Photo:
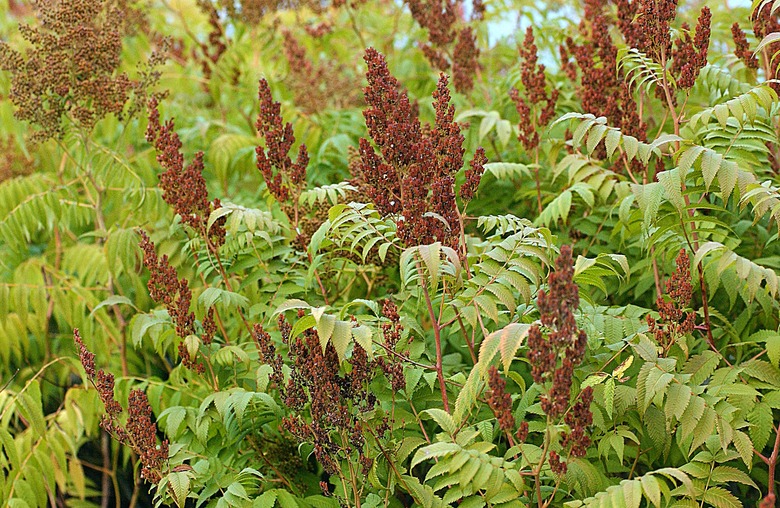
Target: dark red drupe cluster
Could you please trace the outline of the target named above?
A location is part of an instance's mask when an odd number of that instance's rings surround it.
[[[329,342],[323,350],[317,331],[313,328],[306,330],[301,336],[291,337],[291,327],[282,315],[278,323],[283,345],[287,346],[292,368],[286,381],[282,369],[283,359],[276,349],[269,334],[259,325],[255,326],[253,335],[260,353],[261,360],[273,368],[271,378],[279,389],[282,400],[291,411],[291,415],[284,418],[282,427],[295,436],[299,441],[313,443],[315,456],[328,474],[336,474],[340,469],[339,460],[355,453],[366,474],[373,461],[366,455],[364,431],[365,422],[359,415],[374,408],[376,398],[368,389],[368,385],[373,379],[378,364],[368,359],[368,353],[356,343],[348,361],[350,368],[343,372],[335,349]],[[306,407],[311,418],[302,418]]]
[[[140,246],[143,252],[143,264],[150,271],[150,276],[147,286],[151,298],[156,302],[165,306],[175,326],[177,337],[183,339],[195,333],[195,316],[190,310],[192,294],[187,280],[178,278],[175,268],[171,266],[166,255],[158,257],[155,251],[155,247],[145,232],[140,231],[141,239]],[[182,339],[178,349],[183,365],[201,374],[204,370],[204,366],[190,353]],[[216,330],[216,326],[213,309],[209,309],[202,323],[204,331],[201,339],[204,344],[211,344]]]
[[[217,9],[210,1],[204,0],[197,0],[197,4],[201,11],[208,16],[208,22],[210,29],[207,40],[207,42],[199,42],[197,48],[193,48],[192,54],[195,61],[199,62],[204,76],[208,80],[211,78],[214,68],[227,50],[228,46],[228,39]],[[238,69],[235,67],[233,78],[235,84],[238,80],[239,76]],[[203,87],[208,92],[208,82],[204,82]]]
[[[304,143],[299,146],[297,159],[294,163],[288,155],[295,142],[292,124],[284,122],[281,113],[281,104],[273,100],[269,84],[265,79],[261,79],[259,85],[259,91],[258,95],[260,108],[256,124],[257,132],[263,139],[266,146],[259,145],[256,149],[257,167],[264,178],[270,192],[280,203],[290,201],[295,204],[298,197],[306,185],[306,170],[309,160],[308,152]]]
[[[465,181],[459,189],[459,194],[463,202],[464,209],[476,194],[478,188],[484,171],[484,166],[488,161],[483,147],[478,147],[473,158],[465,172]]]
[[[506,391],[506,383],[495,366],[491,366],[489,370],[488,387],[489,387],[488,404],[496,417],[502,431],[513,432],[515,428],[515,419],[512,413],[512,402],[511,397]]]
[[[372,201],[382,215],[397,214],[398,235],[407,246],[427,244],[439,241],[448,246],[457,247],[460,227],[460,217],[455,199],[454,177],[463,165],[463,136],[458,125],[454,120],[455,110],[450,101],[447,77],[442,74],[433,95],[436,118],[433,127],[423,129],[408,95],[389,71],[384,56],[370,47],[366,53],[368,87],[364,90],[367,107],[364,114],[369,134],[378,150],[365,138],[360,140],[360,161],[356,165],[355,182]],[[479,152],[472,165],[472,173],[480,174],[484,152]]]
[[[593,423],[590,408],[593,396],[592,388],[588,387],[579,394],[575,403],[570,406],[571,390],[574,368],[582,362],[587,347],[587,337],[584,331],[578,328],[573,314],[579,304],[578,286],[572,281],[574,272],[571,246],[563,246],[555,265],[555,270],[548,276],[548,292],[540,290],[538,300],[541,324],[548,332],[543,334],[541,326],[536,325],[531,328],[528,336],[529,356],[534,382],[550,387],[540,398],[542,410],[552,419],[563,417],[570,431],[562,433],[561,447],[568,451],[568,457],[583,457],[591,442],[586,429]],[[567,469],[566,461],[555,451],[551,451],[549,458],[550,467],[558,474],[564,474]]]
[[[591,440],[587,432],[587,428],[592,425],[592,413],[589,409],[593,399],[593,391],[592,387],[587,387],[581,392],[577,401],[565,415],[564,420],[570,430],[567,432],[562,433],[562,440],[561,444],[563,448],[568,448],[570,457],[578,458],[585,457],[587,450],[591,443]]]
[[[561,46],[560,51],[564,67],[572,80],[577,74],[577,70],[569,60],[569,55],[573,56],[580,73],[581,83],[577,94],[581,101],[583,111],[599,116],[604,116],[624,133],[642,140],[646,139],[646,127],[638,115],[637,106],[621,72],[616,72],[618,50],[611,37],[610,30],[613,25],[617,26],[623,34],[629,47],[638,47],[640,35],[638,27],[634,22],[638,5],[638,1],[617,0],[617,17],[612,16],[604,0],[593,0],[588,2],[584,17],[579,26],[580,43],[575,43],[574,38],[568,38],[565,46]],[[595,156],[602,157],[607,153],[600,148]],[[635,170],[641,171],[638,161],[633,164]]]
[[[284,55],[288,63],[288,73],[285,84],[293,93],[296,106],[309,114],[317,114],[330,107],[353,107],[361,102],[358,81],[336,59],[330,58],[314,60],[307,55],[306,49],[292,31],[286,29],[282,31]],[[331,27],[327,22],[318,25],[305,27],[306,31],[314,37],[322,37]]]
[[[106,412],[101,419],[101,428],[122,444],[129,447],[139,456],[142,465],[141,477],[152,483],[157,483],[161,480],[168,457],[168,441],[164,440],[159,446],[157,443],[157,427],[152,418],[152,410],[145,393],[141,390],[131,390],[128,399],[127,417],[124,424],[118,420],[123,411],[121,405],[114,399],[114,376],[101,369],[96,371],[93,354],[85,346],[78,329],[74,329],[74,341],[79,350],[79,357],[88,377],[97,390]]]
[[[672,53],[672,71],[677,77],[677,86],[681,89],[690,89],[694,84],[701,70],[707,63],[707,58],[710,36],[711,13],[708,7],[703,7],[698,19],[694,37],[692,38],[687,24],[682,25],[682,35],[676,40],[674,49]]]
[[[161,125],[157,99],[153,97],[149,103],[149,119],[146,132],[146,140],[153,144],[157,152],[157,161],[165,171],[159,177],[164,199],[181,218],[183,222],[192,228],[214,248],[223,244],[225,239],[224,219],[218,220],[207,230],[208,218],[213,211],[222,205],[217,198],[212,203],[208,199],[208,193],[203,175],[204,166],[203,159],[204,155],[202,151],[197,152],[192,162],[185,169],[181,141],[174,129],[174,122],[171,118]]]
[[[548,94],[546,90],[546,83],[545,66],[538,63],[538,49],[535,43],[533,32],[533,28],[529,26],[526,31],[525,39],[519,50],[521,61],[521,79],[524,89],[524,96],[515,88],[511,89],[510,96],[514,103],[520,117],[518,138],[526,150],[532,150],[538,146],[540,140],[538,130],[548,124],[553,118],[559,93],[555,88]]]
[[[751,49],[745,33],[736,21],[731,27],[732,35],[735,45],[735,49],[734,53],[739,59],[743,61],[748,68],[752,69],[756,69],[760,66],[758,60]]]
[[[0,69],[11,73],[10,98],[16,106],[16,116],[38,126],[40,130],[33,134],[34,139],[61,138],[64,132],[64,118],[69,117],[82,127],[91,129],[97,121],[109,114],[121,115],[131,92],[138,86],[123,72],[119,72],[122,38],[128,30],[127,12],[112,2],[85,0],[63,0],[55,2],[34,2],[39,26],[20,25],[20,33],[30,47],[25,53],[17,52],[4,42],[0,42]]]
[[[538,305],[542,325],[549,331],[545,337],[540,326],[536,325],[531,328],[528,339],[529,353],[533,379],[538,383],[553,382],[549,392],[541,398],[542,410],[551,417],[556,418],[564,414],[569,405],[572,377],[574,368],[581,363],[587,344],[587,337],[584,331],[578,328],[574,316],[574,311],[578,308],[579,302],[578,287],[573,281],[574,272],[571,246],[562,246],[560,255],[555,263],[555,269],[548,277],[548,293],[540,289],[538,297]]]
[[[656,305],[660,317],[658,321],[648,314],[646,318],[648,325],[658,344],[667,350],[679,339],[685,335],[693,332],[695,325],[695,313],[691,311],[687,312],[685,310],[690,304],[693,294],[693,288],[691,282],[690,261],[686,250],[682,248],[676,260],[676,270],[671,279],[666,281],[666,296],[657,298]]]
[[[433,67],[443,72],[452,70],[454,87],[458,92],[467,93],[472,90],[480,52],[477,46],[473,27],[463,25],[461,0],[406,0],[414,19],[428,31],[428,42],[421,45],[421,50]],[[481,19],[484,14],[484,4],[478,0],[474,4],[472,20]]]

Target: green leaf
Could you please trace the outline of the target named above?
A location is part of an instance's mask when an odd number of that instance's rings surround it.
[[[611,377],[607,381],[605,385],[604,396],[604,406],[608,416],[612,418],[613,414],[615,395],[615,379]]]
[[[98,309],[107,306],[111,306],[124,304],[125,305],[129,305],[135,309],[135,310],[139,310],[132,302],[129,298],[119,295],[112,295],[101,302],[93,308],[89,316],[92,317]]]
[[[743,461],[748,467],[752,467],[753,451],[753,444],[748,435],[741,431],[738,430],[734,432],[733,441],[734,445]]]
[[[448,455],[460,450],[460,446],[455,443],[441,442],[437,442],[419,449],[415,454],[410,466],[412,468],[423,461],[436,458],[440,458]]]
[[[774,334],[766,339],[766,345],[767,355],[771,362],[774,367],[780,367],[780,334]]]
[[[185,472],[172,472],[166,477],[174,500],[179,507],[183,507],[189,494],[190,488],[190,476]]]
[[[732,494],[723,488],[715,486],[717,487],[711,487],[705,491],[701,501],[708,503],[716,508],[742,508],[742,503]]]
[[[477,368],[472,368],[466,381],[458,394],[455,404],[455,408],[452,416],[455,423],[459,425],[463,422],[469,412],[476,402],[478,396],[482,390],[483,384],[480,375],[480,370]]]
[[[690,358],[684,367],[683,372],[691,375],[690,382],[691,385],[698,385],[703,383],[714,371],[717,367],[720,361],[718,355],[711,351],[703,351],[703,352]]]
[[[422,412],[432,417],[441,428],[446,432],[451,435],[455,433],[457,429],[457,427],[452,417],[445,411],[441,409],[435,408],[431,408],[433,409],[428,409]]]
[[[660,507],[661,501],[661,492],[658,480],[653,475],[645,475],[640,478],[641,486],[644,494],[656,507]]]
[[[199,304],[205,309],[208,309],[212,307],[218,302],[228,309],[233,308],[240,307],[244,309],[248,308],[250,302],[248,298],[237,293],[214,287],[209,287],[202,292],[198,299]]]
[[[509,367],[517,351],[524,341],[533,325],[524,323],[511,323],[500,330],[491,333],[484,339],[480,347],[479,358],[477,365],[482,375],[486,377],[490,364],[497,353],[500,349],[502,360],[505,370],[509,371]]]
[[[337,320],[334,326],[333,333],[331,337],[331,341],[338,355],[340,361],[344,361],[345,359],[347,348],[352,337],[352,328],[349,322]]]
[[[748,474],[734,467],[721,465],[714,468],[709,478],[714,482],[721,483],[731,483],[735,482],[754,487],[755,489],[760,490],[756,483],[752,480]]]
[[[750,376],[770,384],[776,387],[780,387],[780,369],[765,361],[755,359],[744,363],[741,366],[744,373]]]

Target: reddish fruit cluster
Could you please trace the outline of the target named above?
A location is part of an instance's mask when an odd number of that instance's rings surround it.
[[[161,125],[157,99],[153,97],[149,103],[149,119],[146,131],[146,140],[153,144],[157,152],[157,161],[165,171],[159,177],[164,199],[181,218],[183,222],[191,227],[214,248],[223,244],[225,239],[224,219],[218,220],[207,230],[208,218],[213,211],[222,205],[217,198],[212,203],[208,199],[208,193],[203,175],[204,166],[203,159],[204,155],[202,151],[197,152],[192,162],[185,169],[181,141],[174,129],[174,121],[170,119]]]
[[[320,38],[332,32],[333,28],[332,24],[328,21],[324,21],[319,23],[311,25],[307,25],[303,28],[309,35],[315,38]]]
[[[617,49],[610,34],[611,25],[616,24],[631,47],[636,47],[638,26],[633,22],[638,5],[636,1],[630,3],[626,0],[621,0],[617,2],[617,18],[615,19],[605,8],[604,2],[590,2],[579,28],[583,42],[577,45],[572,38],[567,39],[566,47],[561,46],[561,57],[567,73],[572,81],[577,74],[574,64],[569,62],[569,54],[573,56],[581,74],[581,82],[577,95],[581,99],[582,109],[597,116],[604,116],[614,125],[620,128],[622,132],[642,140],[646,139],[646,127],[637,114],[637,106],[628,87],[625,83],[621,73],[616,73],[617,59]],[[599,149],[595,156],[603,157],[607,152],[603,149]]]
[[[40,130],[32,136],[37,140],[62,137],[64,131],[63,119],[69,118],[82,127],[90,130],[97,121],[109,114],[121,115],[129,96],[135,85],[125,73],[119,73],[122,38],[126,31],[125,11],[108,2],[88,0],[64,0],[56,2],[35,2],[40,27],[20,25],[20,33],[30,46],[24,54],[17,52],[4,42],[0,42],[0,68],[11,73],[10,98],[17,107],[15,116],[38,126]]]
[[[641,40],[643,36],[637,23],[634,23],[640,2],[636,0],[614,0],[617,10],[617,16],[616,25],[623,36],[627,45],[633,48],[638,48]]]
[[[0,160],[0,183],[15,177],[30,174],[36,169],[32,155],[27,152],[22,150],[13,136],[10,135],[4,139],[0,138],[0,152],[3,156]]]
[[[569,426],[570,432],[566,433],[562,433],[562,446],[569,449],[569,456],[576,458],[585,457],[587,450],[591,443],[591,439],[587,433],[587,427],[592,426],[592,415],[590,408],[593,398],[593,391],[592,387],[587,387],[581,392],[577,401],[566,414],[564,418],[565,423]]]
[[[429,244],[438,241],[453,248],[457,246],[460,227],[460,217],[455,200],[454,177],[463,165],[463,137],[458,124],[454,121],[455,109],[451,104],[447,77],[441,74],[434,96],[435,124],[429,129],[423,129],[407,94],[389,71],[384,56],[369,47],[364,58],[368,66],[367,76],[368,86],[364,91],[368,107],[364,112],[368,131],[380,153],[364,137],[360,141],[360,160],[356,167],[355,179],[360,191],[369,197],[382,215],[399,214],[397,221],[399,236],[407,246]],[[480,159],[475,157],[471,170],[479,172]]]
[[[479,67],[478,59],[480,54],[480,50],[477,46],[475,34],[471,26],[462,29],[458,34],[457,40],[453,50],[452,65],[453,83],[454,89],[461,93],[466,93],[472,90],[473,86],[475,70]]]
[[[382,330],[385,344],[389,349],[394,350],[400,340],[403,329],[403,326],[400,322],[400,317],[396,304],[390,299],[388,298],[383,301],[382,310],[382,315],[389,321],[385,321],[379,326]]]
[[[255,324],[253,328],[252,335],[259,353],[259,357],[261,362],[272,367],[272,372],[270,377],[280,391],[283,391],[284,386],[283,361],[282,357],[276,353],[276,348],[271,339],[271,337],[260,324]],[[283,316],[280,316],[280,325],[288,323],[283,320]],[[280,326],[283,334],[289,334],[289,330],[285,330]]]
[[[292,124],[288,122],[284,123],[281,113],[281,103],[273,101],[269,84],[264,78],[259,81],[259,95],[260,109],[256,124],[257,132],[263,139],[266,146],[259,145],[256,149],[257,168],[264,178],[270,193],[281,203],[290,201],[293,206],[297,203],[298,197],[305,188],[306,184],[306,170],[309,160],[308,151],[304,144],[299,145],[297,161],[293,163],[288,154],[295,142]]]
[[[578,329],[573,312],[578,308],[579,302],[578,287],[573,281],[574,272],[571,246],[563,246],[555,265],[555,271],[550,274],[548,280],[549,292],[540,289],[537,301],[542,325],[549,330],[545,338],[539,325],[535,325],[530,329],[528,341],[530,362],[532,367],[532,377],[536,383],[553,382],[549,392],[541,397],[541,405],[544,412],[552,418],[557,418],[564,414],[569,405],[571,386],[574,368],[581,363],[587,344],[587,336],[583,330]]]
[[[565,461],[562,461],[560,455],[555,451],[551,451],[549,455],[549,462],[551,470],[556,474],[561,475],[566,474],[567,470],[567,465]]]
[[[131,390],[128,399],[127,417],[124,426],[118,419],[122,412],[121,406],[114,398],[114,376],[102,370],[95,372],[94,355],[86,349],[78,329],[74,329],[74,341],[79,350],[79,357],[88,377],[95,387],[105,407],[106,413],[101,420],[101,427],[123,445],[130,447],[139,456],[142,465],[141,476],[149,482],[157,483],[161,480],[168,457],[168,441],[164,440],[161,444],[157,445],[157,427],[152,418],[152,410],[145,393],[141,390]]]
[[[322,111],[326,106],[345,107],[353,106],[359,102],[359,95],[354,92],[359,88],[358,83],[349,78],[342,67],[331,58],[321,63],[315,64],[307,55],[305,49],[291,31],[283,30],[283,43],[284,55],[288,62],[289,73],[286,83],[293,93],[295,98],[295,104],[307,113],[312,114]]]
[[[407,0],[412,16],[423,28],[427,29],[430,43],[436,46],[446,46],[454,40],[456,35],[454,27],[458,20],[458,6],[456,0]]]
[[[471,20],[476,21],[483,20],[486,9],[483,0],[473,0],[472,5],[472,9]]]
[[[519,443],[524,443],[529,435],[529,423],[525,420],[521,422],[515,435]]]
[[[78,329],[74,329],[74,341],[79,351],[79,359],[89,379],[95,378],[96,373],[94,359],[95,355],[89,351],[83,342]]]
[[[489,386],[488,404],[496,417],[502,431],[511,432],[515,430],[515,419],[512,413],[512,402],[511,397],[506,391],[506,383],[501,376],[496,367],[491,366],[489,370],[488,388]]]
[[[638,6],[635,20],[636,26],[636,33],[640,35],[637,41],[637,48],[658,62],[665,61],[671,54],[672,47],[670,23],[676,18],[678,0],[638,0]]]
[[[683,34],[675,41],[675,48],[672,54],[673,59],[672,70],[677,76],[677,86],[681,89],[689,89],[693,86],[700,71],[707,63],[707,58],[710,35],[711,13],[708,7],[703,7],[697,22],[694,39],[691,38],[687,24],[682,24]]]
[[[535,43],[533,32],[533,28],[529,26],[526,31],[525,38],[519,50],[521,61],[521,80],[524,86],[525,96],[521,97],[520,92],[514,87],[510,92],[510,97],[513,101],[520,117],[518,138],[526,150],[534,150],[539,144],[540,138],[537,130],[547,125],[552,119],[555,113],[555,107],[559,94],[558,89],[553,89],[549,95],[546,90],[546,83],[545,66],[538,63],[538,49]]]
[[[745,32],[739,28],[739,23],[734,23],[731,28],[732,35],[735,45],[735,50],[734,54],[750,69],[757,69],[759,65],[758,59],[754,55],[750,48]]]
[[[667,350],[681,337],[693,331],[695,326],[695,312],[685,312],[684,309],[690,304],[693,294],[693,288],[691,283],[690,262],[687,252],[682,248],[676,260],[676,270],[671,279],[666,281],[666,298],[660,297],[655,301],[660,317],[659,321],[648,315],[646,318],[650,331],[654,336],[658,344]]]
[[[327,7],[327,3],[319,0],[213,0],[217,4],[220,11],[224,11],[229,19],[234,21],[238,20],[250,26],[256,25],[267,19],[269,15],[286,10],[308,10],[315,13],[320,13]],[[344,0],[334,0],[331,4],[335,7],[346,2]]]
[[[190,310],[192,295],[187,279],[178,279],[175,268],[169,264],[167,254],[160,258],[156,254],[154,244],[144,231],[140,231],[141,238],[140,245],[143,252],[143,263],[150,273],[150,277],[147,286],[151,298],[156,302],[165,306],[175,326],[177,337],[183,339],[195,333],[195,316]],[[182,339],[178,349],[183,365],[201,374],[204,370],[204,366],[190,353]],[[213,319],[213,312],[209,312],[203,322],[205,342],[210,342],[213,337],[215,326]]]
[[[304,48],[290,31],[285,29],[283,33],[283,43],[284,53],[289,65],[289,72],[295,95],[296,102],[301,108],[310,113],[319,111],[327,101],[327,96],[319,85],[323,82],[324,68],[315,66],[307,56]]]
[[[473,158],[465,172],[465,181],[460,188],[459,193],[463,202],[464,210],[467,205],[474,197],[480,184],[481,178],[484,172],[484,166],[488,161],[483,147],[478,147]]]
[[[677,14],[677,0],[638,0],[629,4],[626,0],[622,0],[618,6],[618,25],[628,44],[638,49],[663,66],[670,62],[670,69],[676,77],[677,89],[686,90],[692,87],[701,70],[707,63],[708,48],[711,32],[711,13],[708,7],[703,7],[698,18],[694,37],[690,36],[690,27],[686,24],[682,24],[682,35],[672,44],[671,25]],[[656,96],[663,97],[661,87],[656,87]]]
[[[400,341],[403,330],[403,326],[400,322],[400,316],[398,313],[396,305],[389,299],[385,299],[383,303],[382,314],[389,321],[383,321],[380,326],[383,333],[384,343],[384,347],[388,353],[388,357],[383,357],[377,358],[376,362],[377,366],[381,369],[389,381],[394,392],[398,392],[406,387],[406,381],[404,376],[402,359],[407,357],[405,353],[398,353],[394,354],[396,347]]]
[[[141,472],[142,477],[153,483],[159,482],[161,478],[161,472],[168,458],[168,443],[166,439],[161,446],[157,446],[156,436],[157,428],[152,419],[152,410],[145,393],[141,390],[130,390],[128,401],[128,415],[125,427],[129,439],[127,444],[131,444],[139,455],[143,466]]]
[[[768,5],[753,12],[753,31],[757,39],[761,40],[768,35],[773,33],[780,32],[780,22],[776,14],[772,14],[772,10]],[[771,57],[778,49],[778,42],[767,45],[764,51],[766,56],[762,58],[762,63],[767,79],[776,79],[778,76],[778,70],[780,67],[780,61]],[[770,85],[776,92],[780,91],[780,83],[770,83]]]
[[[283,401],[294,413],[283,420],[282,426],[299,440],[313,443],[315,456],[328,474],[335,474],[340,470],[339,458],[357,453],[360,464],[366,471],[372,463],[365,450],[364,425],[359,414],[373,409],[376,399],[368,390],[368,385],[374,377],[377,365],[375,361],[369,361],[367,353],[360,345],[355,344],[349,363],[351,368],[348,372],[342,373],[336,351],[330,342],[323,350],[317,331],[311,327],[298,337],[291,337],[291,327],[284,318],[280,316],[279,323],[283,343],[288,347],[292,363],[288,382],[284,384],[283,362],[271,341],[270,335],[256,326],[254,336],[262,360],[273,368],[272,380],[277,384]],[[307,405],[312,420],[304,419],[300,414]]]
[[[208,16],[208,23],[211,29],[208,35],[208,43],[204,42],[199,43],[197,49],[193,49],[193,58],[200,63],[203,74],[207,81],[210,79],[213,73],[213,69],[227,50],[228,40],[217,10],[213,4],[207,0],[197,0],[197,4],[201,11]],[[234,68],[233,73],[233,84],[236,84],[240,75],[238,68]],[[208,83],[204,83],[204,89],[208,92]]]
[[[427,29],[429,42],[421,46],[421,50],[433,67],[443,72],[452,68],[454,86],[458,92],[467,93],[473,89],[474,74],[478,66],[479,50],[476,45],[476,39],[472,27],[468,26],[458,29],[461,8],[459,0],[406,0],[413,17],[423,28]],[[484,13],[484,6],[480,0],[474,3],[473,19],[481,19]],[[453,49],[448,48],[455,42]]]

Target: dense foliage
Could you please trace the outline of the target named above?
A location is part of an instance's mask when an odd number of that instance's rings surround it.
[[[0,498],[7,506],[352,507],[774,507],[780,455],[780,80],[780,2],[641,0],[532,1],[432,0],[160,0],[3,0],[0,14]]]

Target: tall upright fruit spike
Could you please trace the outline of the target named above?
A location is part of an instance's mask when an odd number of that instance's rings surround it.
[[[390,73],[384,56],[372,48],[368,48],[365,56],[368,85],[364,91],[367,107],[364,114],[369,134],[374,144],[365,138],[360,140],[360,160],[356,168],[356,182],[383,215],[396,215],[399,236],[407,246],[429,244],[438,241],[453,248],[457,248],[461,225],[460,214],[455,200],[454,177],[464,164],[463,136],[459,125],[454,121],[455,107],[450,103],[449,78],[441,73],[434,95],[435,123],[430,129],[423,129],[417,115],[416,109],[394,76]],[[484,153],[478,150],[471,172],[481,175]]]

